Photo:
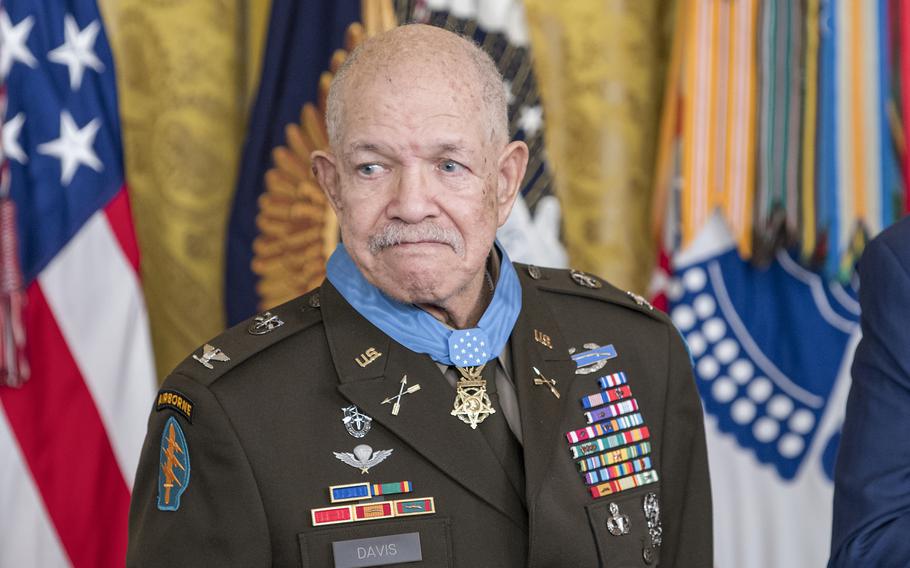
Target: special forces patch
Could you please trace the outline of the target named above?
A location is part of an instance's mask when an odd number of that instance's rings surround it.
[[[172,416],[167,419],[162,435],[160,449],[160,462],[158,488],[158,509],[164,511],[175,511],[179,509],[181,496],[188,486],[190,475],[190,459],[184,434],[176,418]]]

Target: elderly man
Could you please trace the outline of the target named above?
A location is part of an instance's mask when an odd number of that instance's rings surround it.
[[[313,152],[314,170],[340,221],[342,242],[329,261],[322,287],[230,330],[209,342],[170,374],[156,400],[132,498],[129,564],[140,566],[353,566],[408,565],[481,567],[710,566],[712,561],[710,497],[701,411],[686,349],[668,319],[642,300],[581,272],[513,265],[493,240],[515,201],[529,154],[524,142],[509,142],[502,78],[482,49],[437,27],[404,26],[365,42],[347,61],[332,84],[327,115],[331,152]]]

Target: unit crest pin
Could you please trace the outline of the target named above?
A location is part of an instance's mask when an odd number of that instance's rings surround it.
[[[351,405],[342,409],[344,415],[342,421],[348,433],[355,438],[363,438],[370,431],[372,419],[371,417],[361,412],[359,408],[355,405]]]
[[[249,326],[248,329],[248,333],[255,335],[264,335],[284,325],[284,321],[277,316],[268,311],[266,311],[260,315],[256,316]]]

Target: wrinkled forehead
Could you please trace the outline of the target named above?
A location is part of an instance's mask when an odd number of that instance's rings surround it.
[[[439,61],[397,64],[385,62],[366,68],[360,67],[349,83],[342,100],[342,140],[349,141],[351,137],[377,126],[398,127],[416,132],[448,130],[463,138],[477,137],[477,142],[482,144],[490,137],[487,130],[491,129],[481,87],[470,69],[456,67],[454,63],[439,65]]]

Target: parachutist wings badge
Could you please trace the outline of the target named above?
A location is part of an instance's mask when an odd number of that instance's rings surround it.
[[[374,452],[369,445],[362,444],[357,446],[353,449],[353,453],[345,452],[332,452],[337,459],[350,466],[360,469],[362,474],[368,473],[370,468],[379,464],[392,454],[393,449],[381,450]]]

